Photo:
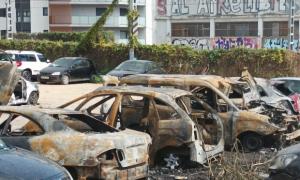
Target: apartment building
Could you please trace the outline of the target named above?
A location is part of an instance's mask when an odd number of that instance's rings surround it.
[[[154,43],[167,43],[187,45],[197,49],[207,49],[220,48],[227,49],[236,47],[259,48],[288,48],[288,36],[290,28],[288,21],[289,17],[289,5],[287,0],[156,0],[156,6],[154,14],[154,25],[153,34],[158,36],[154,36]],[[294,19],[294,33],[293,50],[299,51],[299,38],[300,0],[294,0],[295,4],[294,9],[295,14]]]
[[[12,6],[13,4],[11,0],[3,1],[5,0],[0,0],[0,39],[9,38],[13,37],[12,36],[12,34],[15,30],[15,26],[13,26],[13,24],[15,17],[13,13],[15,10],[14,6]]]
[[[71,32],[72,31],[87,31],[101,16],[105,11],[108,6],[112,3],[112,0],[49,0],[49,7],[50,31],[54,32],[55,31]],[[128,43],[128,23],[127,19],[128,7],[128,0],[119,0],[119,4],[114,10],[112,14],[108,19],[104,27],[105,31],[106,30],[114,32],[115,42],[120,43]],[[152,0],[134,0],[134,3],[139,13],[138,24],[138,37],[139,41],[143,44],[152,44],[152,4],[153,4]]]
[[[12,38],[12,33],[24,32],[28,33],[47,32],[49,31],[49,27],[48,4],[49,4],[48,0],[0,0],[0,23],[1,37],[4,38],[6,37],[6,29],[8,29],[8,38]],[[7,18],[6,16],[7,13]]]

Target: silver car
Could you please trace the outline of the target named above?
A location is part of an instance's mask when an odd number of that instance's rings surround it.
[[[22,105],[26,104],[31,105],[35,105],[38,103],[39,95],[39,89],[37,85],[37,84],[34,83],[29,81],[22,77],[21,77],[14,90],[14,93],[13,93],[9,102],[9,105]]]

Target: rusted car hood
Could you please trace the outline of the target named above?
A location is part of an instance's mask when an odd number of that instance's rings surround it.
[[[0,62],[0,101],[0,105],[6,105],[9,101],[10,98],[17,83],[19,79],[19,76],[17,72],[17,67],[11,63],[9,62]]]
[[[147,162],[148,158],[148,146],[151,142],[151,138],[148,134],[127,129],[119,132],[99,134],[92,133],[90,134],[80,133],[75,131],[69,130],[69,132],[55,132],[35,137],[30,140],[31,149],[41,154],[52,160],[56,161],[65,166],[93,166],[97,165],[98,161],[98,157],[105,152],[115,149],[120,150],[124,153],[125,158],[123,161],[119,161],[122,167],[126,167]]]

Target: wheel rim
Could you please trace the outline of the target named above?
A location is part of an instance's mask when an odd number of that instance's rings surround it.
[[[31,80],[31,73],[28,71],[24,71],[22,74],[23,77],[27,80]]]
[[[68,76],[63,76],[62,79],[63,84],[68,84],[69,83],[69,79]]]
[[[258,136],[254,136],[248,135],[246,138],[246,142],[245,144],[247,149],[252,150],[256,150],[260,148],[262,144],[261,140]]]
[[[37,104],[38,100],[38,98],[39,98],[37,93],[36,92],[32,92],[30,96],[29,102],[31,102],[29,103],[33,105]]]

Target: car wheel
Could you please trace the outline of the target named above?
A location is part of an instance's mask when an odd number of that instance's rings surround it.
[[[65,85],[69,84],[69,77],[67,75],[63,75],[61,79],[61,84]]]
[[[22,77],[24,77],[26,80],[31,81],[32,78],[32,74],[30,70],[25,70],[21,73]]]
[[[39,96],[38,92],[34,92],[36,91],[32,92],[31,92],[30,96],[29,94],[28,104],[33,105],[37,105],[39,97]]]
[[[244,149],[251,152],[254,151],[261,149],[263,145],[263,141],[262,136],[259,135],[254,133],[249,133],[245,135],[242,138],[242,145]]]

